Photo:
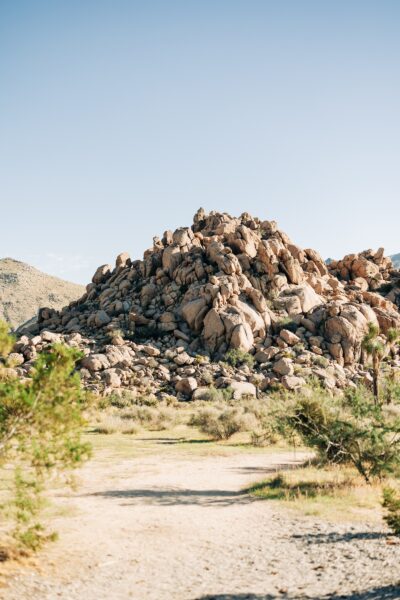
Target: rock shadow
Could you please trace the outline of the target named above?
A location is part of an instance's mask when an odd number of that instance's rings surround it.
[[[176,506],[193,505],[205,507],[226,506],[241,504],[247,504],[253,501],[244,491],[218,490],[202,490],[175,488],[147,488],[149,489],[119,490],[107,490],[90,494],[92,496],[113,499],[117,498],[130,501],[123,505],[141,505]]]
[[[255,594],[249,593],[227,594],[211,594],[193,598],[192,600],[303,600],[384,600],[400,600],[400,586],[388,585],[386,586],[376,587],[368,590],[346,594],[327,594],[318,596],[302,593],[294,595],[289,593],[269,594]]]

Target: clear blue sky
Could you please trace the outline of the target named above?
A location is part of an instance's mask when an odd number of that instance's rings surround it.
[[[113,262],[118,252],[127,250],[137,259],[165,229],[189,224],[198,206],[239,214],[245,210],[264,219],[274,219],[301,246],[316,248],[326,257],[383,245],[389,253],[400,252],[400,1],[383,0],[262,0],[131,1],[118,0],[0,0],[0,257],[12,256],[70,280],[87,282],[98,264]]]

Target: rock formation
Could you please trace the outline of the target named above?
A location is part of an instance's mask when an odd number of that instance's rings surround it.
[[[266,390],[280,383],[290,390],[301,386],[309,376],[317,377],[331,390],[369,379],[362,360],[361,343],[370,322],[378,323],[383,336],[390,327],[400,327],[400,275],[382,249],[350,255],[327,265],[315,250],[299,248],[273,221],[262,221],[246,213],[235,219],[225,213],[206,213],[201,209],[195,214],[193,226],[165,232],[162,238],[154,238],[152,247],[144,253],[143,260],[132,261],[126,252],[117,257],[115,266],[103,265],[98,268],[82,297],[60,311],[44,308],[39,311],[38,323],[28,329],[15,348],[20,357],[20,375],[29,370],[38,351],[57,338],[82,348],[85,355],[80,365],[82,378],[90,388],[107,392],[124,387],[153,391],[157,394],[177,393],[183,397],[200,397],[205,386],[234,387],[236,396]],[[223,362],[225,354],[232,349],[253,354],[255,367],[243,366],[231,368]]]

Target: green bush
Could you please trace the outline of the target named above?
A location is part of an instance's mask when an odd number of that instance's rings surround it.
[[[165,430],[174,426],[178,423],[179,417],[176,408],[165,403],[159,403],[158,406],[139,405],[133,406],[124,410],[120,413],[121,418],[125,420],[130,420],[134,423],[152,431],[158,431]]]
[[[382,504],[386,512],[384,519],[388,525],[395,535],[400,535],[400,492],[395,489],[391,487],[385,487],[383,490],[383,500]]]
[[[305,390],[297,396],[281,395],[275,410],[275,427],[288,437],[298,436],[305,445],[316,450],[322,462],[341,464],[353,464],[368,483],[374,477],[380,478],[392,473],[398,473],[400,466],[400,418],[396,412],[390,412],[375,403],[373,394],[364,388],[349,389],[346,394],[332,398],[320,386]]]
[[[89,457],[91,447],[81,441],[81,433],[85,423],[82,410],[88,405],[89,397],[82,389],[79,375],[74,372],[76,361],[82,357],[76,350],[56,343],[49,352],[40,354],[35,364],[31,377],[26,382],[16,379],[0,382],[0,464],[6,462],[14,466],[14,486],[10,510],[15,522],[14,538],[23,546],[28,546],[34,551],[46,538],[42,526],[37,520],[39,516],[46,482],[52,472],[61,472],[76,467]],[[0,362],[4,364],[13,344],[5,326],[0,324]]]
[[[250,354],[240,349],[231,349],[226,353],[224,358],[227,363],[233,367],[237,367],[242,365],[246,365],[252,368],[254,364],[254,357]]]
[[[214,386],[210,386],[208,389],[203,391],[202,397],[202,401],[206,401],[214,403],[220,403],[227,402],[231,400],[233,396],[233,391],[231,387],[223,388],[215,388]]]
[[[228,439],[237,432],[249,430],[249,422],[242,409],[233,407],[225,407],[219,408],[214,406],[201,409],[190,418],[189,425],[196,427],[203,433],[210,436],[212,439],[219,440]]]
[[[279,333],[282,329],[286,329],[294,333],[295,333],[298,327],[298,325],[291,317],[287,316],[286,317],[282,317],[277,320],[274,324],[274,329]]]

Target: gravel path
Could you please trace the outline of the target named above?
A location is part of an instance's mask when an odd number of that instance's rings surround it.
[[[60,533],[60,541],[48,547],[41,557],[43,573],[28,567],[12,576],[6,589],[0,590],[3,600],[125,600],[272,600],[276,598],[336,598],[375,600],[400,597],[400,545],[392,544],[383,529],[362,525],[327,524],[314,518],[295,517],[272,503],[253,500],[241,492],[242,487],[283,465],[294,465],[296,461],[292,454],[237,454],[233,456],[191,458],[171,455],[153,456],[110,463],[94,461],[82,470],[82,486],[72,497],[57,499],[74,508],[74,515],[57,519],[55,526]]]

